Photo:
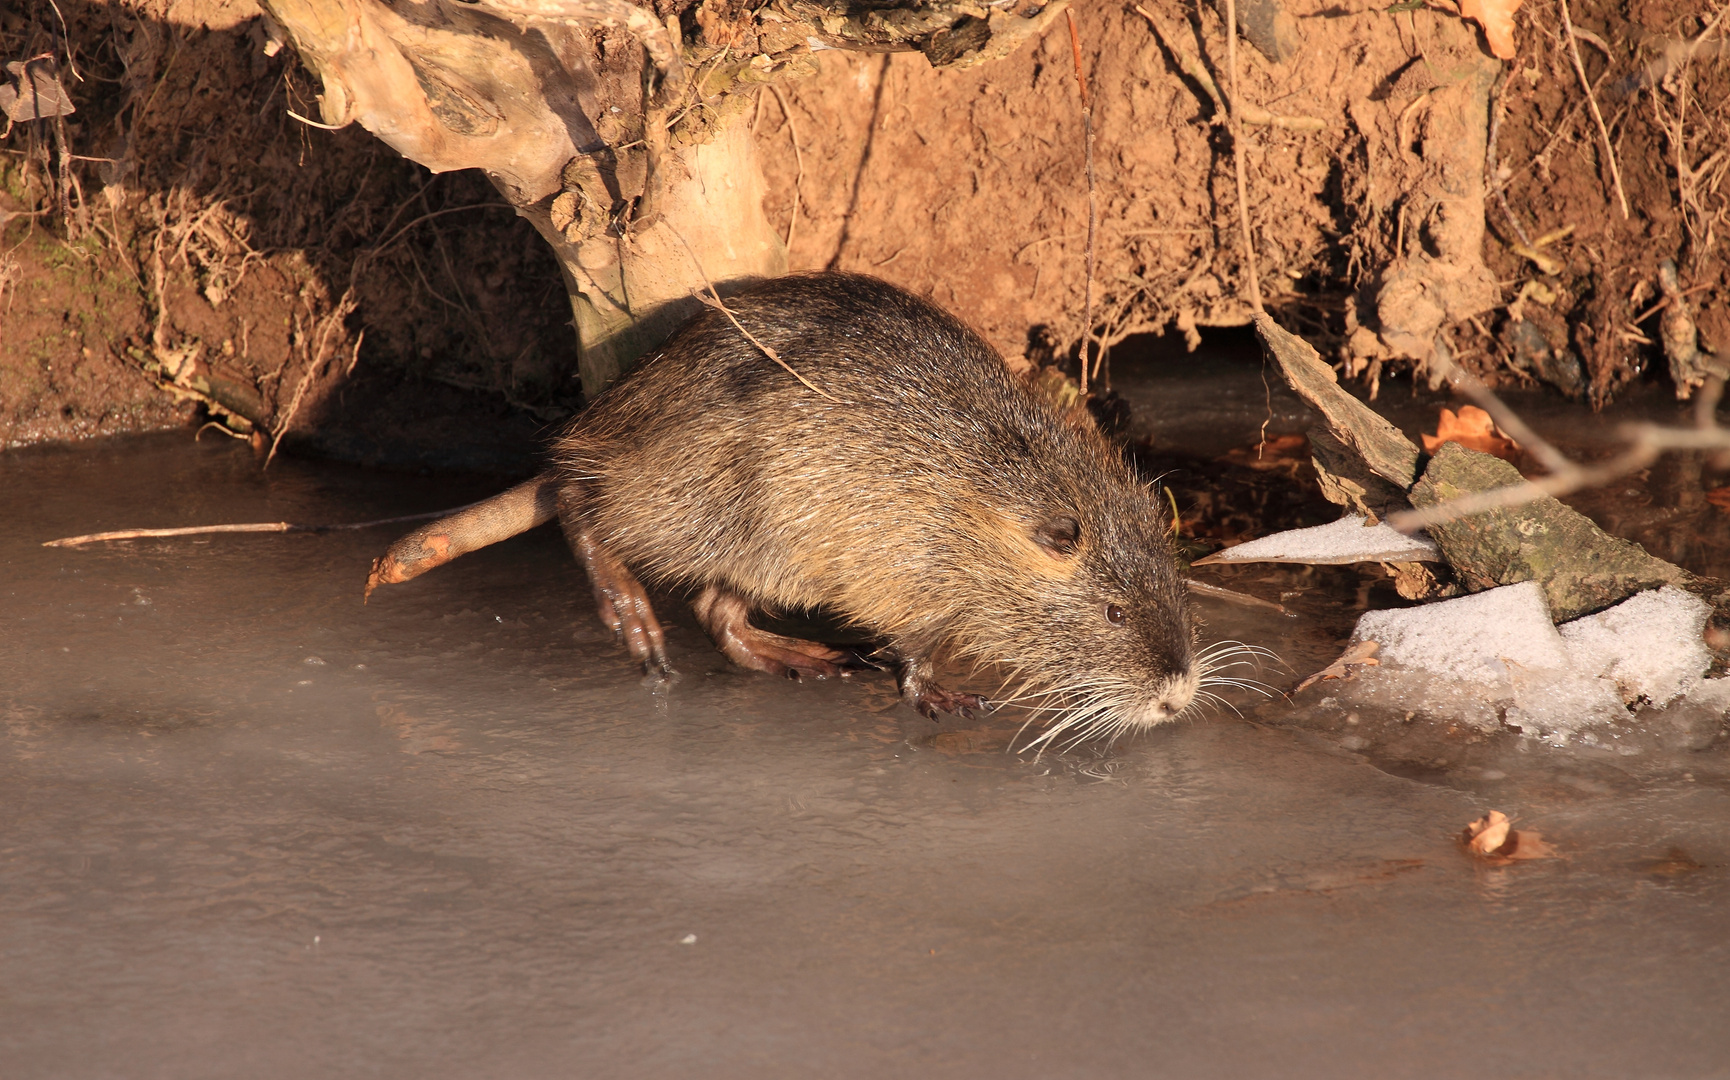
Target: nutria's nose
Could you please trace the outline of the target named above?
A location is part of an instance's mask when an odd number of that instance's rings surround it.
[[[1144,711],[1142,722],[1151,725],[1171,720],[1186,709],[1195,699],[1199,681],[1192,671],[1170,679]]]

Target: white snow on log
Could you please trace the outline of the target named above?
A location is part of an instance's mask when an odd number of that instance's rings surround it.
[[[1352,640],[1373,640],[1380,644],[1379,660],[1483,685],[1493,685],[1505,679],[1511,667],[1533,670],[1565,669],[1571,659],[1551,619],[1542,589],[1532,581],[1449,600],[1408,608],[1368,612],[1360,617]]]
[[[1552,624],[1541,587],[1529,582],[1427,605],[1366,613],[1359,620],[1352,641],[1377,641],[1381,666],[1360,671],[1348,696],[1385,705],[1394,704],[1489,731],[1505,724],[1560,744],[1589,726],[1628,721],[1631,707],[1642,701],[1659,709],[1672,702],[1688,701],[1721,711],[1730,707],[1730,680],[1704,678],[1711,658],[1701,634],[1710,606],[1685,591],[1669,587],[1639,594],[1606,610],[1557,627]]]
[[[1226,563],[1268,562],[1333,565],[1369,562],[1439,562],[1441,557],[1433,541],[1423,534],[1408,536],[1383,523],[1366,526],[1364,516],[1351,515],[1326,525],[1282,532],[1228,548],[1197,561],[1195,565]]]

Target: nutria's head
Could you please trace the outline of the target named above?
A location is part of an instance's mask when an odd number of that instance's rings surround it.
[[[1000,667],[1006,676],[1000,702],[1028,707],[1046,728],[1033,745],[1098,736],[1111,738],[1173,719],[1191,706],[1201,691],[1206,664],[1196,651],[1197,627],[1172,553],[1170,520],[1157,489],[1138,481],[1114,454],[1083,454],[1068,467],[1044,475],[1032,508],[982,526],[976,536],[983,543],[974,577],[979,599],[951,640],[967,641],[969,658]]]

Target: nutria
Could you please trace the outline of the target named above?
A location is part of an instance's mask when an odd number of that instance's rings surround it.
[[[1039,701],[1058,721],[1047,734],[1114,734],[1171,719],[1194,701],[1208,659],[1194,653],[1194,627],[1170,550],[1165,506],[1085,417],[1067,416],[1020,385],[988,344],[947,312],[886,282],[856,274],[818,273],[777,278],[730,298],[727,312],[706,309],[571,423],[555,441],[550,471],[475,508],[412,532],[375,563],[369,586],[398,581],[557,516],[594,589],[600,616],[648,668],[669,669],[660,625],[636,576],[695,593],[694,613],[723,653],[744,667],[795,677],[841,675],[849,657],[841,650],[764,631],[750,623],[751,614],[821,610],[886,644],[904,699],[928,716],[987,707],[985,699],[935,684],[939,662],[999,666],[1012,701]]]

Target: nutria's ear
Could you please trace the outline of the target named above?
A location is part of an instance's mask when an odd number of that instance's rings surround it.
[[[1065,556],[1072,554],[1078,544],[1080,532],[1080,524],[1075,518],[1067,516],[1057,516],[1036,527],[1034,534],[1034,541],[1054,555]]]

